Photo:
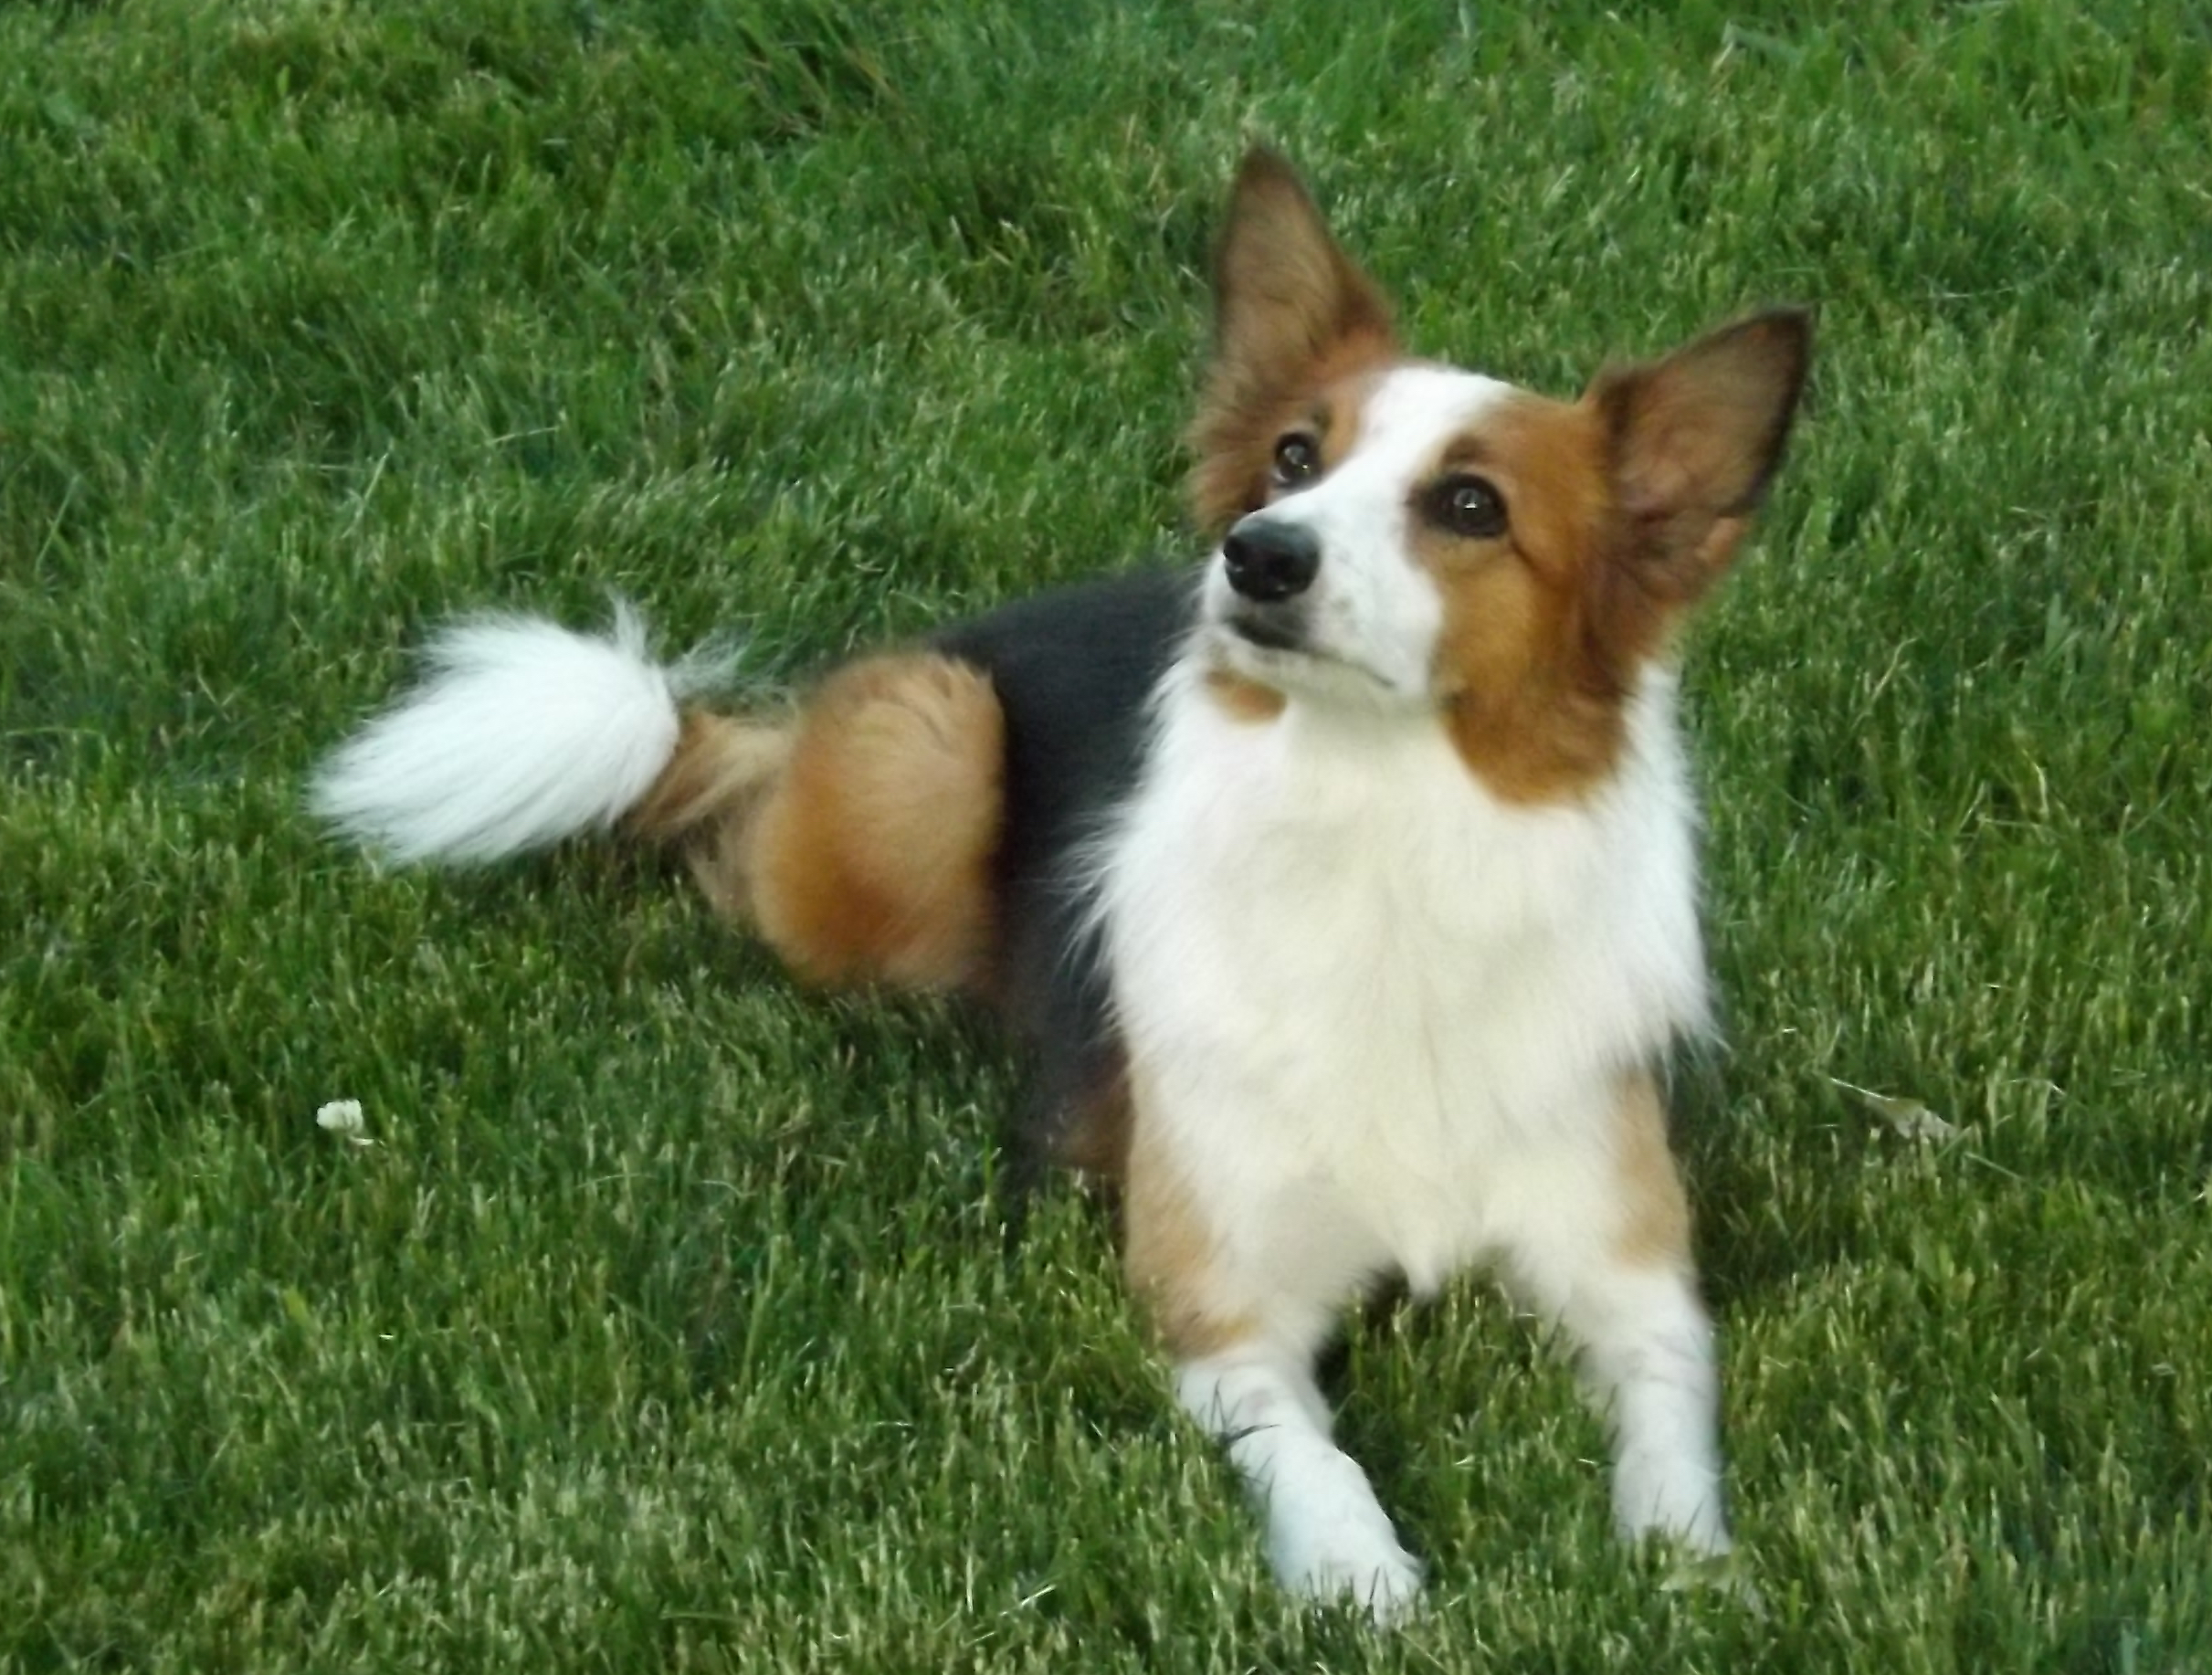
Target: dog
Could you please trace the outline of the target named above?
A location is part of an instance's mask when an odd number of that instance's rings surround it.
[[[1126,1276],[1158,1328],[1182,1407],[1221,1442],[1262,1510],[1272,1568],[1290,1590],[1394,1617],[1415,1603],[1422,1576],[1359,1465],[1338,1447],[1312,1366],[1351,1301],[1394,1276],[1421,1295],[1479,1263],[1571,1343],[1612,1435],[1612,1512],[1624,1538],[1664,1535],[1696,1555],[1726,1554],[1714,1350],[1661,1099],[1663,1056],[1708,1020],[1691,794],[1676,718],[1676,629],[1730,564],[1781,458],[1809,363],[1811,324],[1800,310],[1757,312],[1653,362],[1605,370],[1572,402],[1406,353],[1381,290],[1339,246],[1291,168],[1257,149],[1237,174],[1217,258],[1215,343],[1191,434],[1196,521],[1217,543],[1200,569],[1113,577],[1032,598],[834,670],[793,711],[727,715],[701,701],[697,670],[657,665],[627,612],[604,638],[521,617],[463,623],[433,643],[428,679],[321,767],[311,800],[327,823],[400,861],[487,862],[599,827],[679,848],[714,910],[763,937],[804,980],[960,992],[995,1008],[1035,1053],[1025,1146],[1117,1182]]]

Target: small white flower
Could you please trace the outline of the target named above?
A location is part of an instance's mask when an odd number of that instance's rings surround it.
[[[318,1110],[315,1120],[319,1127],[330,1132],[355,1146],[365,1147],[376,1143],[365,1135],[363,1108],[358,1101],[342,1100],[326,1103]]]

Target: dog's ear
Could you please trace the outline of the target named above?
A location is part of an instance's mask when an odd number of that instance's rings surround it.
[[[1809,365],[1811,317],[1800,309],[1761,312],[1703,337],[1659,362],[1601,374],[1584,399],[1596,406],[1606,429],[1612,493],[1627,527],[1627,561],[1651,591],[1687,604],[1724,570],[1779,463]]]
[[[1262,503],[1277,428],[1293,418],[1295,406],[1333,378],[1396,357],[1389,308],[1375,283],[1340,249],[1291,167],[1273,151],[1256,147],[1245,156],[1235,183],[1215,265],[1215,348],[1190,437],[1197,459],[1190,491],[1200,527],[1214,531]]]

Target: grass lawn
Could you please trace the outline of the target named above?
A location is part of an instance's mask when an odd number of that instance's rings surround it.
[[[0,8],[0,1670],[2207,1670],[2212,1663],[2212,20],[2193,2],[1547,6],[1201,0],[128,0]],[[611,586],[645,604],[672,646],[742,627],[763,682],[1038,585],[1184,550],[1178,434],[1205,334],[1204,258],[1228,167],[1252,132],[1294,154],[1423,347],[1553,391],[1765,300],[1816,302],[1823,332],[1813,401],[1759,541],[1695,636],[1689,675],[1727,1044],[1685,1061],[1677,1100],[1723,1347],[1736,1520],[1767,1608],[1664,1589],[1664,1564],[1611,1545],[1597,1429],[1533,1334],[1476,1282],[1353,1328],[1342,1427],[1431,1575],[1431,1609],[1393,1635],[1278,1596],[1227,1465],[1172,1409],[1094,1209],[1063,1189],[1007,1250],[991,1135],[1019,1070],[951,1010],[803,996],[649,860],[586,846],[481,875],[383,873],[321,840],[299,806],[308,765],[397,684],[427,623],[485,604],[598,617]],[[362,1101],[370,1147],[316,1127],[334,1098]]]

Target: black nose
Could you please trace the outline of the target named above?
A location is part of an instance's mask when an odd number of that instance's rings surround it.
[[[1306,591],[1314,581],[1322,563],[1319,539],[1310,531],[1297,524],[1249,516],[1232,527],[1222,547],[1226,576],[1234,591],[1259,603],[1278,603]]]

